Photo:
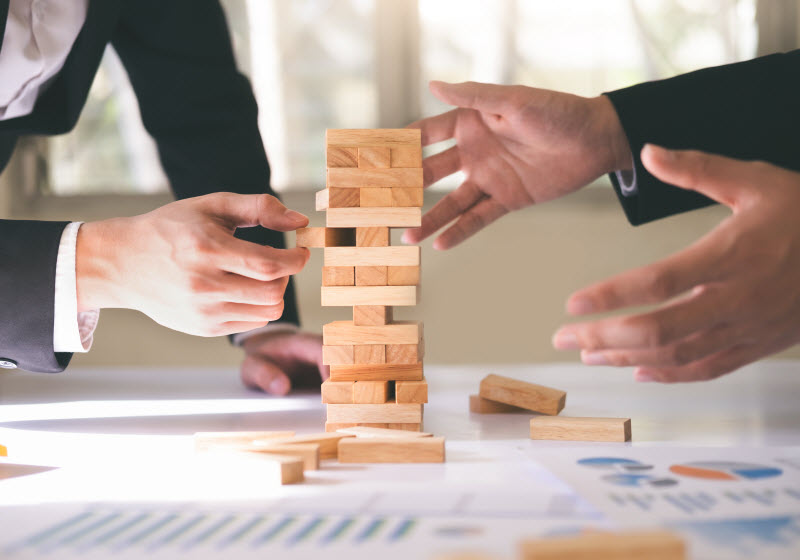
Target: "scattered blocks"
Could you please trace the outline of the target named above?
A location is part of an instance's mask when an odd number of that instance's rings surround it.
[[[270,447],[277,445],[282,446],[296,444],[319,444],[319,455],[320,459],[328,459],[337,457],[338,442],[343,438],[348,437],[354,437],[347,434],[335,433],[320,433],[318,434],[313,434],[282,438],[258,440],[254,442],[251,450],[260,452],[269,453]]]
[[[519,407],[498,402],[483,398],[479,395],[474,394],[469,396],[469,408],[472,413],[484,414],[507,413],[517,413],[522,412],[529,413],[530,411]]]
[[[293,437],[296,433],[292,431],[234,431],[230,432],[196,432],[193,437],[196,451],[207,451],[215,449],[245,449],[252,445],[253,442],[257,440],[280,439]]]
[[[498,375],[490,374],[481,381],[479,394],[482,398],[522,408],[543,414],[556,415],[564,408],[566,400],[566,392],[559,390]]]
[[[687,556],[685,543],[681,537],[668,531],[659,530],[650,532],[638,531],[611,533],[598,532],[538,539],[520,542],[518,549],[518,557],[522,560],[643,560],[685,560]]]
[[[589,441],[622,442],[631,441],[631,420],[627,418],[601,418],[550,416],[541,416],[530,419],[530,439],[545,440]]]
[[[278,444],[270,446],[268,449],[261,448],[252,450],[251,452],[262,453],[266,451],[268,455],[279,455],[292,458],[298,458],[302,460],[303,470],[319,470],[320,452],[320,445],[313,443],[296,443],[294,444]]]
[[[358,437],[340,441],[339,446],[339,461],[343,463],[439,463],[445,461],[445,439],[440,437],[401,438],[395,437],[377,437],[371,438]]]

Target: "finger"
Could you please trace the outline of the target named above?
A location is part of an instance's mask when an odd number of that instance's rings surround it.
[[[473,183],[465,180],[456,190],[449,193],[430,209],[422,218],[421,227],[406,230],[402,238],[403,242],[413,244],[418,243],[431,235],[479,202],[484,195],[480,189]]]
[[[503,114],[513,109],[515,98],[514,94],[515,90],[513,86],[505,86],[473,82],[467,82],[454,84],[438,81],[432,81],[429,87],[434,96],[445,103],[455,106],[474,109],[483,112],[498,114]]]
[[[232,236],[227,236],[214,239],[216,247],[214,264],[224,271],[260,281],[270,281],[295,274],[302,270],[310,258],[310,252],[307,248],[299,247],[288,249],[279,249],[237,239]]]
[[[261,389],[269,394],[281,396],[285,395],[289,392],[291,385],[289,378],[284,371],[271,361],[261,356],[249,355],[244,358],[241,368],[241,377],[244,384],[249,387]]]
[[[196,198],[206,211],[221,218],[229,228],[260,226],[283,232],[290,231],[306,226],[309,222],[307,217],[286,207],[275,197],[267,194],[247,195],[232,193],[215,193]]]
[[[456,145],[444,151],[426,158],[423,162],[424,188],[456,172],[460,169],[460,160],[459,151]]]
[[[226,322],[222,323],[216,328],[212,334],[204,334],[200,336],[226,336],[240,333],[264,327],[268,325],[270,321],[259,321],[255,322],[249,321],[234,321],[232,322]]]
[[[655,381],[668,383],[701,381],[713,379],[736,370],[771,353],[758,344],[741,344],[683,366],[659,368],[655,367],[640,367],[634,373],[634,378],[640,382],[646,382]]]
[[[419,120],[407,126],[407,128],[417,128],[421,130],[421,140],[422,146],[425,146],[450,139],[454,136],[456,123],[458,118],[458,108],[432,117]]]
[[[254,305],[276,305],[282,301],[290,277],[284,277],[269,281],[261,281],[230,273],[223,273],[223,277],[217,282],[212,295],[219,300],[232,303]]]
[[[449,228],[435,240],[433,247],[438,250],[446,250],[456,246],[507,213],[507,210],[492,198],[484,198],[460,216],[454,225]]]
[[[252,305],[233,303],[225,303],[219,306],[218,314],[222,322],[243,322],[264,323],[278,320],[282,316],[284,308],[284,302],[281,300],[278,304],[272,305]]]
[[[692,150],[670,150],[647,143],[641,151],[642,163],[655,177],[665,182],[682,188],[696,191],[730,207],[734,207],[739,199],[756,186],[753,182],[753,163]]]

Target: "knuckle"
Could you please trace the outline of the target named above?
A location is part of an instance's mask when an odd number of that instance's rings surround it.
[[[668,333],[663,323],[651,317],[641,317],[639,318],[633,318],[628,321],[626,327],[639,332],[641,341],[645,347],[657,348],[664,345],[668,340]]]
[[[643,272],[642,284],[647,295],[655,301],[660,301],[673,295],[675,287],[675,283],[670,274],[665,270],[653,268]]]

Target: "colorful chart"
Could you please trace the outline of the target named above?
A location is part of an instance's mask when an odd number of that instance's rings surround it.
[[[620,486],[637,487],[655,487],[659,488],[677,485],[677,480],[670,478],[662,478],[649,475],[622,473],[614,473],[602,477],[603,481]]]
[[[639,471],[653,469],[652,465],[647,465],[635,460],[615,457],[593,457],[589,458],[581,459],[576,464],[592,468],[608,470],[619,470],[627,472],[634,471]]]
[[[672,473],[687,477],[711,480],[725,480],[729,481],[740,480],[755,480],[779,476],[784,473],[781,469],[769,466],[757,464],[726,461],[699,461],[673,465],[669,469]]]

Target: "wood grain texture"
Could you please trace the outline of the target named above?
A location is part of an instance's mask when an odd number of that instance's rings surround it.
[[[529,410],[522,408],[486,399],[477,394],[469,395],[469,409],[471,413],[485,414],[506,413],[523,413],[530,414]]]
[[[389,168],[391,165],[391,154],[389,146],[366,146],[358,148],[358,167],[362,169],[377,168]]]
[[[324,251],[324,266],[419,266],[421,248],[417,246],[360,247],[327,247]]]
[[[337,431],[355,436],[359,438],[405,438],[432,437],[432,433],[395,429],[380,428],[360,426],[354,427],[342,428]]]
[[[304,470],[319,470],[320,452],[320,445],[315,443],[298,444],[276,445],[269,447],[268,452],[271,455],[280,455],[290,457],[294,457],[302,459]],[[264,453],[262,449],[253,452]]]
[[[633,531],[612,533],[594,532],[522,541],[518,547],[518,557],[522,560],[658,560],[685,560],[687,556],[685,541],[679,535],[665,530]]]
[[[354,404],[384,404],[387,402],[388,390],[388,381],[354,381],[353,398]]]
[[[355,267],[345,267],[335,266],[331,267],[325,266],[322,269],[322,286],[355,286]]]
[[[424,356],[423,343],[421,342],[417,344],[396,344],[386,345],[386,363],[397,364],[413,364],[422,361]]]
[[[323,432],[323,433],[301,435],[288,438],[280,438],[260,440],[253,442],[253,446],[261,451],[268,452],[270,446],[275,445],[315,443],[320,445],[320,459],[337,458],[338,442],[344,437],[355,437],[347,434]],[[327,405],[330,406],[338,406],[336,405]],[[337,405],[340,406],[348,406],[346,405]]]
[[[348,382],[332,381],[328,379],[321,384],[321,402],[324,404],[354,404],[354,382]]]
[[[389,266],[387,272],[387,284],[395,286],[403,286],[420,285],[420,266]]]
[[[354,364],[385,364],[386,362],[385,345],[359,345],[354,347]],[[384,400],[380,402],[385,402],[385,398]]]
[[[315,207],[317,211],[326,210],[330,208],[336,208],[359,207],[360,203],[360,193],[358,189],[353,189],[331,188],[318,191],[315,196]]]
[[[356,286],[388,286],[388,266],[355,266],[355,276]]]
[[[413,286],[322,286],[321,291],[321,306],[413,306],[417,304],[417,287]]]
[[[421,131],[417,129],[326,129],[326,146],[334,147],[387,146],[391,147],[410,144],[415,145],[421,144]]]
[[[331,227],[419,227],[421,223],[421,208],[411,207],[390,207],[388,208],[329,208],[326,214],[326,226]]]
[[[420,145],[405,145],[403,146],[396,146],[391,148],[391,167],[396,168],[422,168],[422,149]]]
[[[313,248],[340,247],[347,246],[355,248],[355,228],[349,228],[309,227],[296,230],[296,247],[302,247]]]
[[[328,147],[326,151],[326,168],[352,167],[358,167],[359,159],[357,148],[339,147]]]
[[[323,344],[328,345],[388,344],[410,344],[417,343],[421,340],[423,333],[423,326],[421,322],[407,321],[398,321],[391,324],[379,326],[355,326],[352,321],[334,321],[323,326]]]
[[[356,247],[384,247],[389,246],[389,227],[360,227],[356,229]]]
[[[342,345],[338,346],[322,346],[323,356],[323,365],[349,365],[354,363],[354,345]]]
[[[198,432],[194,434],[193,438],[195,450],[200,451],[206,451],[219,448],[227,449],[234,448],[248,448],[255,440],[278,439],[292,437],[296,434],[292,431],[234,431],[230,432]]]
[[[530,419],[530,438],[537,440],[555,440],[578,441],[619,442],[631,441],[631,420],[627,418],[568,417],[560,416],[539,416]]]
[[[422,428],[422,423],[387,423],[385,428],[397,430],[402,430],[416,432],[421,432]]]
[[[347,366],[330,366],[330,379],[336,381],[382,380],[396,381],[402,381],[407,380],[411,381],[423,379],[423,363],[416,364],[374,364],[368,365],[358,364]]]
[[[395,386],[395,401],[398,403],[428,403],[428,384],[424,379],[420,381],[396,381]]]
[[[423,188],[423,170],[419,168],[398,168],[380,169],[328,168],[327,173],[326,187],[354,188],[375,187],[386,187]]]
[[[381,187],[369,188],[359,188],[359,206],[365,208],[377,208],[394,206],[393,201],[393,189]]]
[[[543,414],[554,415],[559,413],[564,407],[566,400],[566,392],[552,388],[494,374],[490,374],[481,381],[479,394],[483,398],[512,405]]]
[[[305,465],[303,457],[299,455],[289,455],[275,454],[260,451],[251,454],[264,462],[260,475],[266,480],[273,480],[282,484],[294,484],[301,483],[305,480],[304,473],[304,467]]]
[[[415,404],[380,403],[382,404],[327,404],[327,421],[335,423],[351,422],[356,423],[387,423],[391,422],[402,423],[416,423],[422,421],[422,404]]]
[[[326,432],[337,432],[343,429],[361,426],[367,427],[382,428],[386,428],[390,425],[386,423],[334,423],[326,422],[325,427]]]
[[[423,188],[410,188],[396,187],[391,189],[391,206],[400,207],[422,207],[424,203],[424,192]]]
[[[392,322],[393,314],[391,306],[380,306],[371,305],[367,306],[353,306],[353,324],[356,326],[375,326],[386,325]]]
[[[343,463],[440,463],[445,461],[445,439],[440,437],[426,437],[422,438],[354,438],[341,441],[339,445],[339,461]]]

